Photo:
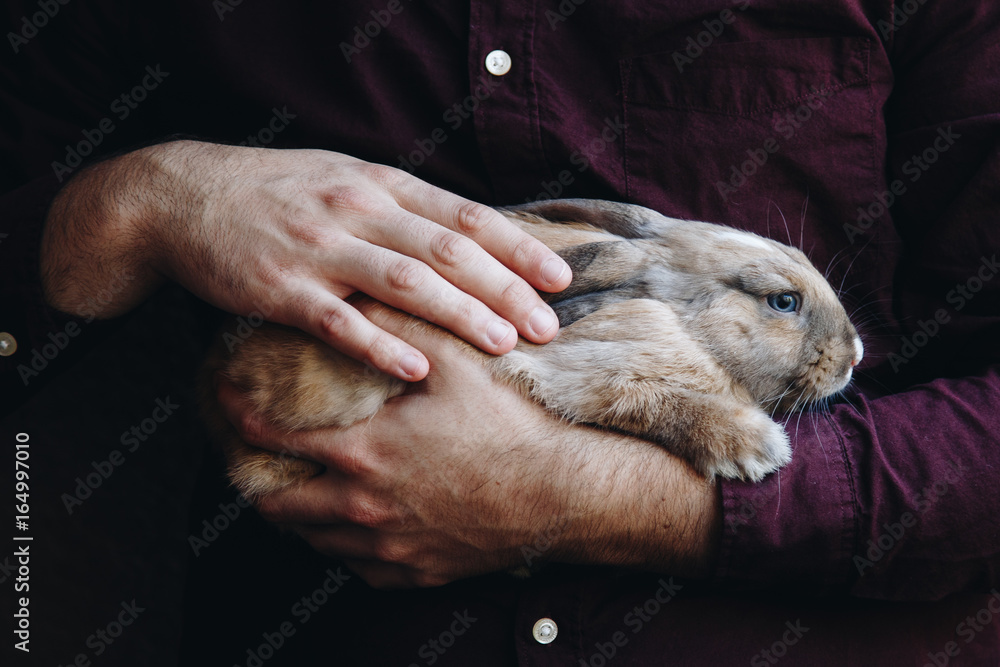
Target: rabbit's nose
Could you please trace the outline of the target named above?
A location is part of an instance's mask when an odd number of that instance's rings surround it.
[[[864,354],[863,346],[859,337],[855,337],[854,340],[855,354],[852,359],[850,364],[852,368],[856,366],[860,363],[863,358]]]

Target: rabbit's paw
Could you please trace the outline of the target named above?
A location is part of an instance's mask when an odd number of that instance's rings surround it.
[[[287,455],[271,452],[242,445],[236,451],[231,453],[228,473],[233,485],[248,500],[254,501],[293,485],[301,483],[323,471],[323,466],[317,463]]]
[[[785,465],[791,460],[791,450],[788,437],[783,428],[762,413],[755,413],[749,420],[743,419],[739,427],[722,434],[722,441],[709,448],[710,455],[704,461],[702,471],[710,479],[716,475],[731,479],[740,479],[756,482]]]

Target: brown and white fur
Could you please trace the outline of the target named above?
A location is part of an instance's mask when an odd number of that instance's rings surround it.
[[[789,441],[782,427],[767,415],[775,410],[792,411],[845,389],[863,353],[860,339],[831,287],[800,251],[771,240],[717,224],[671,219],[643,207],[592,200],[556,200],[500,210],[503,214],[558,252],[572,267],[575,279],[563,293],[542,295],[558,314],[562,328],[554,341],[542,346],[520,340],[513,351],[498,358],[474,351],[498,378],[511,383],[554,413],[573,421],[611,428],[656,442],[686,460],[710,480],[716,475],[758,481],[791,460]],[[248,392],[253,405],[272,425],[289,430],[347,425],[372,416],[387,399],[402,393],[405,383],[378,372],[291,328],[266,324],[230,353],[220,343],[206,362],[204,377],[217,372]],[[205,391],[206,416],[223,444],[232,482],[246,496],[255,499],[320,473],[319,464],[254,448],[243,443],[225,420],[211,391]],[[797,301],[795,312],[779,312],[770,301],[782,306]],[[413,317],[413,326],[434,327]]]

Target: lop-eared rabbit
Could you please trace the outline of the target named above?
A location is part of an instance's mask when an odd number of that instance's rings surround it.
[[[557,313],[562,328],[553,342],[538,346],[522,339],[507,355],[495,357],[466,346],[497,376],[567,420],[614,429],[657,443],[686,460],[709,480],[717,476],[757,481],[790,461],[791,451],[785,430],[768,416],[776,411],[794,411],[843,391],[863,353],[861,341],[832,288],[801,251],[760,236],[721,225],[668,218],[645,207],[594,200],[553,200],[499,210],[508,218],[560,254],[572,268],[575,279],[564,292],[542,295]],[[290,327],[266,324],[230,351],[220,342],[209,356],[202,373],[206,418],[225,451],[231,481],[247,498],[256,499],[320,473],[319,464],[247,446],[224,418],[211,389],[211,374],[219,373],[245,391],[258,412],[275,427],[290,430],[343,426],[371,417],[388,399],[402,393],[406,384],[343,355],[314,338]],[[435,326],[412,317],[414,328]]]

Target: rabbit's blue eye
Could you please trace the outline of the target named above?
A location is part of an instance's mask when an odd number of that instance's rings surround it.
[[[767,301],[768,305],[777,312],[786,313],[796,312],[798,310],[800,298],[797,294],[788,292],[768,296]]]

